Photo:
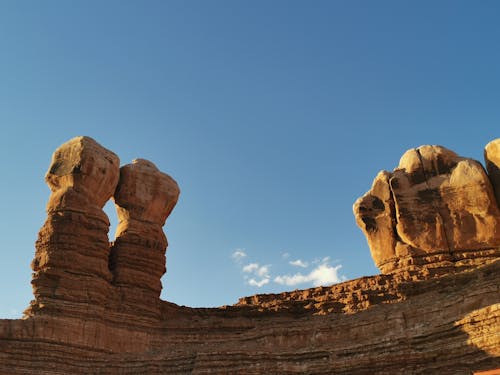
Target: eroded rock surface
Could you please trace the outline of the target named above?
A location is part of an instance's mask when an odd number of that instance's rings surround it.
[[[48,218],[40,231],[32,267],[34,272],[32,281],[35,299],[25,313],[27,317],[46,313],[100,319],[106,314],[108,320],[118,321],[131,320],[138,325],[158,325],[160,320],[160,308],[161,278],[165,272],[165,255],[167,240],[162,228],[178,199],[179,189],[175,181],[169,176],[159,171],[152,162],[140,159],[120,168],[118,156],[88,137],[77,137],[62,145],[54,154],[46,177],[51,193],[47,207]],[[102,208],[111,197],[115,200],[119,221],[114,244],[110,247],[108,236],[109,221]]]
[[[500,138],[492,141],[487,144],[485,148],[484,154],[486,166],[490,180],[494,188],[497,202],[500,204]]]
[[[437,146],[426,146],[407,152],[394,172],[382,172],[377,175],[371,190],[355,204],[356,220],[367,235],[372,255],[383,274],[310,289],[241,298],[237,305],[217,308],[196,308],[182,307],[159,299],[167,242],[162,227],[178,199],[179,189],[175,181],[158,170],[151,161],[139,160],[118,169],[118,157],[87,137],[78,137],[61,146],[54,155],[47,177],[52,192],[47,208],[48,218],[40,232],[33,264],[33,287],[35,299],[23,320],[0,320],[0,374],[401,374],[464,374],[500,367],[500,261],[498,257],[498,211],[488,179],[479,163]],[[107,243],[108,220],[101,208],[113,194],[120,220],[114,244]],[[495,152],[490,145],[484,155],[495,164]]]
[[[206,309],[182,307],[161,301],[161,327],[131,325],[131,321],[87,321],[56,316],[38,317],[25,320],[0,320],[0,373],[13,374],[302,374],[431,374],[470,375],[473,371],[500,368],[500,292],[499,287],[500,261],[473,270],[426,280],[413,281],[397,274],[383,275],[348,281],[333,287],[317,288],[280,294],[249,297],[242,300],[240,305]],[[333,311],[317,316],[316,303]]]
[[[119,176],[119,158],[112,152],[103,147],[90,137],[77,137],[60,146],[53,155],[51,164],[45,178],[51,190],[51,194],[47,206],[47,219],[40,231],[36,246],[35,258],[32,263],[33,275],[32,285],[35,298],[26,314],[31,315],[43,312],[53,314],[66,313],[100,315],[104,312],[104,304],[110,293],[110,282],[112,278],[108,265],[109,251],[108,233],[109,221],[102,209],[114,192]]]
[[[390,272],[400,269],[409,269],[424,265],[448,272],[450,266],[465,266],[490,259],[494,259],[500,255],[498,248],[500,244],[500,213],[490,181],[480,163],[474,160],[460,157],[452,151],[440,146],[422,146],[408,151],[403,155],[397,168],[393,172],[381,171],[375,179],[371,190],[353,204],[357,222],[367,237],[373,259],[382,272]]]
[[[159,171],[153,163],[142,159],[138,159],[120,168],[120,180],[113,198],[116,205],[119,222],[116,232],[116,239],[111,249],[110,268],[113,274],[113,283],[120,295],[120,309],[135,312],[140,311],[142,315],[151,315],[158,319],[160,314],[159,299],[162,287],[160,279],[165,272],[165,253],[167,245],[167,239],[162,228],[178,200],[180,191],[176,182],[169,176]]]

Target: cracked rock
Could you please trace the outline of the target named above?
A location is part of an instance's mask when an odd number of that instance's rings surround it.
[[[374,261],[384,273],[400,268],[422,264],[439,263],[441,267],[447,262],[452,262],[466,258],[474,258],[477,250],[490,249],[500,245],[500,214],[491,183],[480,163],[472,159],[461,157],[444,147],[426,145],[408,151],[402,156],[398,167],[392,172],[380,172],[375,179],[371,190],[354,204],[354,213],[358,224],[366,235]]]

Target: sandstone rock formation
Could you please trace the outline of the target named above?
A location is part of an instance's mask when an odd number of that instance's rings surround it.
[[[140,159],[120,168],[118,156],[88,137],[77,137],[62,145],[54,154],[46,179],[52,192],[47,205],[48,217],[40,232],[32,267],[34,272],[32,281],[35,299],[25,312],[26,316],[53,314],[101,319],[106,314],[108,320],[120,321],[133,318],[136,324],[159,325],[160,309],[161,278],[165,272],[165,255],[167,240],[162,228],[178,199],[179,189],[175,181],[169,176],[159,171],[153,163]],[[114,244],[110,247],[108,237],[109,221],[102,208],[111,197],[115,200],[119,221]]]
[[[160,318],[160,308],[161,278],[165,272],[165,252],[167,245],[167,239],[162,229],[165,222],[176,204],[180,191],[175,181],[169,176],[159,171],[153,163],[142,159],[138,159],[120,168],[120,181],[114,195],[119,221],[116,233],[116,240],[111,248],[110,267],[113,274],[113,284],[120,294],[120,305],[122,310],[126,309],[142,315],[150,315],[156,319]]]
[[[405,281],[394,274],[348,281],[331,288],[305,290],[296,292],[305,296],[294,302],[292,292],[284,295],[257,296],[240,305],[206,309],[181,307],[161,301],[162,321],[160,328],[130,326],[131,322],[87,321],[56,316],[36,317],[25,320],[0,320],[0,373],[5,374],[289,374],[427,374],[470,375],[473,371],[500,368],[500,296],[499,283],[500,265],[500,261],[469,271],[421,281]],[[314,303],[333,306],[334,310],[324,315],[315,315]],[[339,297],[344,299],[342,308],[336,307],[335,302]]]
[[[77,137],[60,146],[53,155],[51,164],[45,178],[52,192],[47,205],[47,219],[39,233],[32,268],[34,273],[32,282],[35,299],[26,314],[31,315],[43,312],[53,314],[65,313],[102,315],[104,311],[104,304],[110,293],[110,282],[112,277],[108,267],[109,247],[107,234],[110,222],[102,209],[114,192],[119,176],[119,158],[112,152],[106,149],[89,137]]]
[[[494,259],[500,255],[500,213],[490,181],[483,168],[477,161],[460,157],[453,152],[441,146],[423,146],[408,151],[403,155],[397,168],[392,172],[382,171],[376,176],[371,190],[355,202],[354,209],[357,222],[367,237],[373,259],[382,272],[390,272],[401,269],[414,269],[424,265],[436,272],[449,272],[450,266],[466,266]]]
[[[48,218],[40,232],[33,264],[33,287],[35,299],[23,320],[0,320],[0,374],[384,374],[466,374],[500,367],[500,260],[498,256],[498,208],[488,178],[478,163],[438,146],[424,146],[406,153],[395,172],[379,172],[370,191],[355,204],[356,219],[367,235],[373,258],[384,274],[311,289],[241,298],[237,305],[217,308],[197,308],[181,307],[159,299],[167,242],[161,229],[177,200],[180,190],[174,180],[162,173],[150,162],[140,159],[118,170],[118,158],[88,137],[78,137],[63,145],[54,155],[47,179],[52,192],[47,209]],[[108,220],[101,208],[113,194],[120,222],[114,244],[107,243]],[[496,162],[494,149],[489,145],[485,153],[487,161]]]
[[[495,192],[497,202],[500,202],[500,139],[495,139],[486,145],[484,153],[484,156],[488,173]]]

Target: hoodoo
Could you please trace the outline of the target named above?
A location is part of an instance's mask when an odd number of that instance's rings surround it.
[[[111,248],[110,267],[113,274],[113,285],[118,288],[122,309],[126,309],[132,313],[139,312],[143,315],[150,315],[156,319],[160,319],[160,308],[161,278],[165,272],[165,252],[167,245],[167,239],[162,229],[165,222],[176,204],[180,191],[175,181],[169,176],[159,171],[153,163],[142,159],[138,159],[120,168],[120,181],[113,197],[117,210],[119,222],[116,232],[116,239]]]
[[[383,273],[406,269],[420,270],[424,268],[434,273],[446,273],[467,267],[478,265],[500,257],[500,213],[490,180],[481,164],[474,160],[460,157],[452,151],[440,146],[422,146],[408,151],[402,156],[398,167],[392,172],[383,171],[378,174],[373,183],[372,189],[357,201],[354,206],[356,221],[366,235],[373,259]],[[487,149],[493,149],[491,142]],[[492,166],[490,171],[495,172]]]
[[[376,176],[371,189],[354,204],[355,219],[367,238],[372,257],[382,273],[337,284],[283,293],[243,297],[236,305],[217,308],[196,308],[182,307],[160,299],[161,278],[165,271],[167,240],[163,228],[178,199],[180,191],[176,182],[149,161],[138,159],[120,168],[118,157],[89,137],[77,137],[60,146],[54,154],[46,178],[51,191],[47,208],[47,219],[40,231],[32,264],[34,298],[21,320],[0,319],[0,374],[369,374],[470,374],[477,371],[500,368],[500,248],[500,138],[491,142],[485,148],[486,171],[478,161],[462,157],[441,146],[423,146],[407,151],[393,172],[383,171]],[[114,200],[119,220],[115,242],[108,241],[109,221],[102,208],[109,199]]]
[[[89,137],[77,137],[60,146],[53,155],[51,164],[45,178],[51,190],[51,194],[47,206],[47,219],[40,231],[36,246],[35,258],[32,263],[33,275],[32,283],[35,299],[25,314],[29,315],[44,314],[63,314],[102,316],[105,303],[111,293],[110,282],[112,278],[108,265],[109,252],[108,231],[110,223],[107,216],[102,209],[113,194],[119,180],[119,158],[112,152],[106,149]]]

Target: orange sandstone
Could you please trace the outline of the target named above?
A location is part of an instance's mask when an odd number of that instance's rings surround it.
[[[488,177],[478,162],[460,157],[443,147],[423,146],[405,153],[396,171],[379,173],[368,193],[357,201],[354,207],[357,222],[366,234],[372,255],[383,274],[310,289],[241,298],[236,305],[217,308],[188,308],[160,300],[161,277],[165,271],[165,253],[167,241],[162,229],[179,196],[179,188],[173,179],[160,171],[153,163],[140,159],[119,169],[118,157],[88,137],[78,137],[61,146],[56,152],[46,178],[52,192],[47,209],[48,217],[40,232],[33,263],[33,289],[35,297],[23,320],[0,320],[0,374],[412,374],[466,374],[500,367],[500,273],[498,221],[498,206],[490,181],[495,185],[496,146],[487,146]],[[113,196],[119,219],[115,243],[109,244],[107,238],[109,222],[101,207]]]

